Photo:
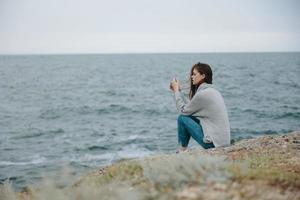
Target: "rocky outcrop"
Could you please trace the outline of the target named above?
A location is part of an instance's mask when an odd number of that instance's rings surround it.
[[[281,199],[300,199],[300,132],[294,132],[285,135],[269,136],[264,136],[253,139],[245,140],[238,142],[232,146],[207,150],[194,150],[186,153],[163,155],[159,155],[138,159],[123,161],[107,167],[98,170],[82,178],[81,180],[70,186],[65,188],[58,188],[54,186],[50,186],[39,188],[30,188],[25,192],[20,194],[15,198],[28,199],[39,199],[51,194],[51,199],[163,199],[216,199],[220,200],[224,199],[268,199],[272,200]]]

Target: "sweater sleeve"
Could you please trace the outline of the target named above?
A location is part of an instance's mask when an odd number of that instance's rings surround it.
[[[179,114],[187,115],[191,115],[197,112],[201,109],[199,103],[199,95],[195,95],[191,100],[186,103],[184,101],[182,97],[180,92],[179,91],[175,91],[177,92],[174,92],[174,96],[176,104],[177,110],[181,113]]]

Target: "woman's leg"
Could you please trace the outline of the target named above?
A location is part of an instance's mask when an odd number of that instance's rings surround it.
[[[177,120],[178,128],[178,144],[185,148],[186,146],[187,148],[190,139],[190,135],[187,131],[185,127],[185,121],[184,123],[185,119],[186,121],[185,116],[181,115],[179,115]]]
[[[214,147],[213,143],[205,143],[203,142],[203,138],[204,136],[202,127],[199,122],[199,120],[195,117],[191,116],[179,115],[178,120],[178,140],[179,144],[183,147],[187,147],[191,136],[205,149],[212,148]]]

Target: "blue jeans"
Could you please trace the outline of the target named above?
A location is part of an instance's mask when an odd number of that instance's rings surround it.
[[[191,137],[197,141],[204,149],[213,148],[215,147],[213,143],[204,143],[203,140],[204,136],[202,127],[200,124],[200,122],[196,117],[192,116],[179,115],[177,122],[178,122],[178,143],[183,147],[187,147],[189,142],[190,138]]]

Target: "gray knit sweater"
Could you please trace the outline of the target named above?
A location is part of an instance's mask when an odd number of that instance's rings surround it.
[[[194,116],[198,118],[203,129],[204,135],[204,142],[213,142],[216,147],[222,146],[226,146],[230,145],[230,128],[228,116],[226,107],[223,98],[219,92],[219,91],[214,88],[212,84],[202,83],[198,88],[193,98],[189,101],[185,102],[181,95],[179,91],[174,93],[176,104],[177,110],[183,115],[190,115]]]

